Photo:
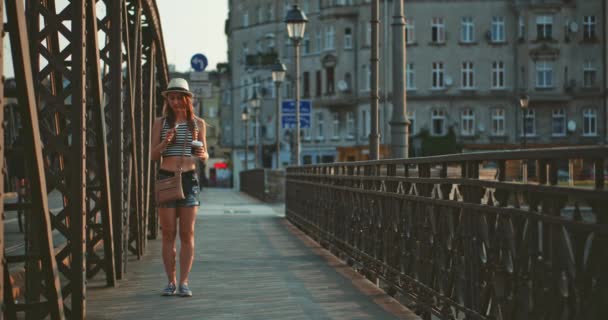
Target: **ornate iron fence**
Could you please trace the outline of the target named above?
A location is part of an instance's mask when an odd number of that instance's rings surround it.
[[[411,159],[387,160],[292,167],[287,169],[286,212],[288,219],[373,281],[379,281],[389,294],[397,294],[424,318],[457,319],[607,319],[608,313],[605,308],[608,296],[608,192],[605,188],[608,147],[584,147],[463,154]]]

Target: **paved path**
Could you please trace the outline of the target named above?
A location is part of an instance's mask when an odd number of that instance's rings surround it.
[[[193,298],[161,297],[159,293],[166,282],[160,255],[160,240],[153,240],[149,242],[147,255],[140,261],[130,261],[127,280],[120,280],[118,288],[103,288],[101,280],[94,280],[88,285],[87,319],[146,319],[350,319],[418,319],[412,312],[403,307],[308,238],[286,221],[283,215],[284,209],[282,205],[269,206],[233,190],[206,189],[203,194],[203,205],[197,218],[196,237],[196,257],[190,280],[190,286],[194,294]]]

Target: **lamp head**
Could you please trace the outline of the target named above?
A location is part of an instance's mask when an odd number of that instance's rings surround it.
[[[292,40],[297,41],[301,40],[304,36],[305,26],[308,20],[305,14],[299,7],[296,3],[287,13],[285,20],[287,27],[288,35]]]
[[[279,59],[275,62],[271,68],[272,74],[272,78],[274,82],[279,84],[283,82],[285,77],[286,69],[285,65],[281,63]]]
[[[257,90],[258,89],[254,88],[253,93],[251,97],[248,101],[248,105],[253,109],[258,108],[260,105],[260,100],[257,95]]]
[[[249,116],[248,113],[248,108],[246,107],[244,107],[241,116],[241,120],[246,121],[247,121]]]
[[[529,104],[529,96],[526,94],[522,94],[519,99],[520,105],[522,109],[524,109],[528,108]]]

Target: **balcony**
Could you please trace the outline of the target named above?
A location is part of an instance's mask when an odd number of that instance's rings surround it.
[[[358,17],[359,13],[359,9],[360,10],[359,6],[353,5],[336,5],[332,6],[324,6],[320,12],[320,19],[344,18]]]
[[[246,67],[268,67],[274,64],[278,58],[278,53],[274,51],[271,52],[263,53],[250,54],[246,55]]]

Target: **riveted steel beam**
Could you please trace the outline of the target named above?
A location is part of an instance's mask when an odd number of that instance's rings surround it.
[[[47,302],[44,312],[50,314],[52,319],[64,319],[64,306],[62,296],[57,264],[55,260],[53,241],[51,230],[52,216],[49,210],[47,194],[47,183],[44,167],[38,112],[39,107],[36,102],[35,91],[35,80],[31,62],[35,54],[30,57],[30,43],[26,25],[25,12],[22,2],[17,0],[6,0],[6,15],[12,54],[18,102],[21,106],[20,112],[25,144],[24,149],[30,192],[30,231],[37,231],[28,240],[26,250],[35,250],[36,256],[30,253],[29,266],[40,265],[46,272],[39,272],[38,268],[27,269],[30,276],[40,281],[34,287],[30,281],[30,287],[40,288],[39,292],[43,294]],[[41,313],[32,305],[41,300],[27,295],[25,304],[20,306],[26,313],[26,317],[30,318]],[[3,301],[13,305],[6,305],[7,314],[11,316],[16,315],[17,306],[12,298],[12,292],[5,290],[4,293],[10,295]],[[3,275],[6,285],[10,284],[7,269]],[[44,280],[44,288],[41,287]],[[31,261],[35,258],[37,262]]]

